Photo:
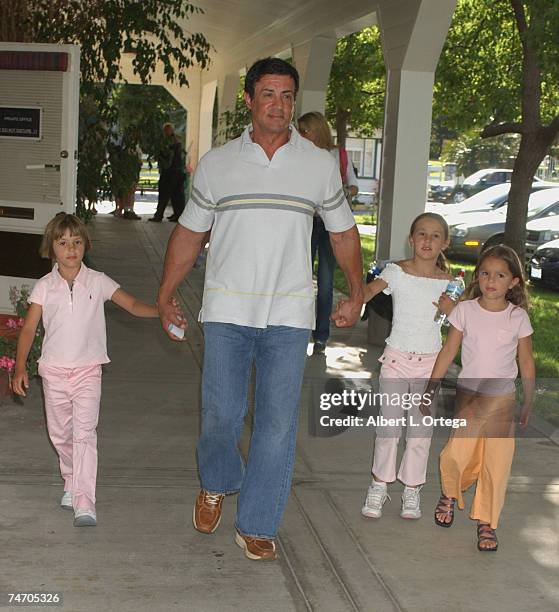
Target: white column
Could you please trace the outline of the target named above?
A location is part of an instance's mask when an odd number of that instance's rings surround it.
[[[213,81],[204,84],[202,88],[199,108],[200,108],[198,151],[197,159],[191,158],[191,162],[194,166],[198,160],[207,152],[212,148],[212,138],[213,112],[217,87],[217,81]]]
[[[387,77],[379,220],[377,235],[377,259],[396,259],[406,256],[408,244],[407,238],[412,220],[425,209],[431,124],[432,90],[435,70],[457,0],[407,0],[395,3],[388,0],[380,0],[377,12],[387,72]]]
[[[234,112],[238,92],[240,84],[240,80],[239,71],[222,75],[218,80],[217,92],[218,98],[218,129],[215,140],[217,144],[224,144],[226,139],[224,133],[224,123],[222,118],[222,114],[227,111]]]
[[[318,36],[306,43],[292,47],[292,54],[295,66],[299,73],[300,83],[295,116],[299,116],[310,111],[318,111],[324,113],[326,100],[326,93],[333,58],[336,46],[336,37]]]
[[[172,83],[162,83],[167,90],[187,112],[186,123],[186,146],[189,162],[195,165],[198,159],[199,153],[200,106],[201,88],[201,71],[198,74],[189,76],[189,86],[185,87]]]
[[[402,258],[407,254],[409,229],[414,218],[424,210],[426,201],[427,172],[431,124],[432,91],[434,76],[433,72],[422,72],[398,70],[389,70],[387,77],[387,96],[383,144],[380,202],[380,208],[376,250],[378,259],[389,259]]]

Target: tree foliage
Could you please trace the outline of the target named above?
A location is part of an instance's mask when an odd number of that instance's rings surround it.
[[[358,32],[339,39],[332,65],[327,93],[326,112],[327,119],[336,127],[338,143],[344,147],[348,129],[362,135],[369,135],[383,124],[385,82],[385,66],[382,53],[378,28],[369,27]]]
[[[504,240],[523,257],[527,205],[532,178],[559,133],[559,47],[558,43],[559,21],[559,3],[553,0],[460,0],[458,4],[437,71],[435,89],[435,116],[444,116],[450,128],[460,130],[476,128],[484,139],[505,134],[520,134],[520,142],[512,179]]]
[[[511,168],[518,153],[520,137],[516,134],[507,134],[488,139],[481,138],[479,131],[472,130],[459,135],[455,139],[446,142],[443,148],[443,156],[445,160],[455,162],[457,166],[457,174],[467,176],[480,169],[490,167]]]

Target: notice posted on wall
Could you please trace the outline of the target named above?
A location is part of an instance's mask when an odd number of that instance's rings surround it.
[[[42,107],[16,106],[0,106],[0,138],[13,138],[31,140],[41,140]]]

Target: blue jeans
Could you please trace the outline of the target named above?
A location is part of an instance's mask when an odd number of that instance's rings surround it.
[[[325,228],[323,221],[318,217],[314,217],[313,222],[313,227],[311,239],[311,254],[313,265],[318,250],[318,263],[317,282],[318,290],[316,306],[316,325],[312,335],[315,341],[326,343],[329,337],[330,327],[330,317],[333,305],[333,279],[336,262],[330,242],[329,232]]]
[[[212,493],[225,494],[239,492],[236,521],[237,530],[246,535],[270,539],[276,536],[290,490],[294,462],[299,402],[310,330],[281,326],[270,326],[263,329],[225,323],[205,322],[204,327],[205,344],[202,389],[201,433],[197,448],[198,465],[202,487]],[[251,442],[246,466],[239,450],[239,441],[247,409],[248,389],[253,363],[256,371],[255,402]]]

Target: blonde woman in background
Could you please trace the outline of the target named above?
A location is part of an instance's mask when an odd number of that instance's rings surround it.
[[[335,265],[335,259],[330,242],[330,237],[320,216],[315,214],[313,221],[313,228],[311,242],[311,254],[313,263],[318,252],[318,263],[317,282],[318,286],[316,324],[313,334],[314,345],[313,354],[323,354],[329,337],[330,325],[330,316],[333,304],[333,280]],[[300,133],[317,147],[328,150],[335,158],[340,168],[340,172],[346,196],[350,199],[358,194],[358,184],[352,164],[348,163],[348,157],[345,149],[336,147],[333,140],[330,127],[325,118],[320,112],[313,111],[302,115],[298,120],[298,128]]]

